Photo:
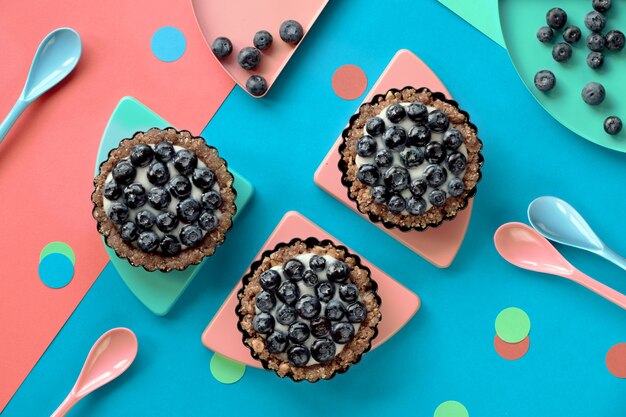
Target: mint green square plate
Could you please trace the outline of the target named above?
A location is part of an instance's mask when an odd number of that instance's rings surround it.
[[[213,268],[218,269],[220,265],[212,260],[219,256],[219,248],[214,256],[205,259],[201,264],[192,266],[183,271],[161,272],[149,272],[140,267],[134,267],[125,259],[118,258],[114,250],[104,244],[105,248],[112,263],[122,279],[134,295],[153,313],[160,316],[167,314],[184,291],[203,266],[207,276],[211,276]],[[159,128],[164,128],[172,125],[132,97],[124,97],[117,105],[108,123],[99,148],[96,164],[96,174],[98,173],[100,164],[106,160],[110,150],[117,147],[122,139],[130,137],[138,131],[144,131],[154,127]],[[242,177],[231,168],[228,169],[234,175],[234,187],[237,192],[236,202],[237,210],[236,219],[253,196],[253,188],[250,182]]]

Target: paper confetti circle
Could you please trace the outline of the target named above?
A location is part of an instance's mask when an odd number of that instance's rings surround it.
[[[75,264],[76,258],[75,254],[73,250],[67,243],[63,242],[51,242],[45,246],[42,250],[40,254],[40,261],[48,255],[52,253],[59,253],[64,255],[68,257],[73,264]]]
[[[516,307],[510,307],[501,311],[496,318],[495,325],[496,334],[505,342],[510,343],[518,343],[527,337],[530,331],[530,320],[527,314],[522,310]]]
[[[436,409],[434,413],[434,417],[469,417],[469,414],[467,410],[464,405],[459,402],[455,401],[447,401],[440,404]]]
[[[333,75],[332,80],[332,87],[337,96],[346,100],[353,100],[361,96],[365,91],[367,87],[367,78],[365,73],[359,66],[348,64],[338,68]]]
[[[213,376],[216,380],[224,384],[231,384],[240,380],[243,376],[245,372],[246,366],[238,362],[229,359],[216,353],[212,357],[210,364],[210,369]]]
[[[186,47],[186,40],[184,34],[177,28],[170,26],[165,26],[157,30],[153,35],[151,41],[151,48],[154,55],[160,60],[166,62],[172,62],[181,58],[185,51]]]
[[[613,375],[618,378],[626,378],[626,343],[618,343],[610,348],[606,356],[606,365],[609,371]]]
[[[520,342],[516,343],[508,343],[504,341],[497,335],[495,335],[494,340],[494,346],[497,353],[503,358],[507,360],[517,360],[525,356],[529,349],[530,345],[530,340],[529,335]]]
[[[74,265],[70,259],[65,255],[61,253],[51,253],[44,257],[39,263],[38,272],[40,278],[43,283],[49,287],[56,289],[64,287],[70,283],[74,274]]]

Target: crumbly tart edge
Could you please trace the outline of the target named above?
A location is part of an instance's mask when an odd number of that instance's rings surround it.
[[[233,187],[234,177],[228,170],[227,162],[219,156],[217,149],[207,144],[203,138],[194,136],[188,131],[180,131],[170,127],[163,129],[153,128],[145,132],[136,132],[131,138],[123,139],[117,148],[113,149],[109,152],[107,160],[100,165],[99,173],[94,179],[94,191],[91,197],[94,207],[92,213],[97,222],[97,229],[105,237],[105,244],[115,250],[118,257],[125,259],[133,266],[142,267],[148,271],[157,271],[168,272],[174,270],[185,270],[188,266],[198,264],[206,257],[213,255],[217,247],[223,243],[227,232],[232,228],[232,219],[237,210],[235,203],[236,191]],[[166,141],[195,152],[199,159],[216,174],[216,181],[219,185],[222,202],[220,209],[222,213],[218,227],[213,231],[206,234],[198,246],[185,249],[175,256],[169,257],[154,253],[147,253],[122,240],[118,228],[108,217],[104,209],[103,191],[107,176],[118,161],[129,156],[132,148],[139,143],[156,144],[162,141]]]
[[[346,186],[349,199],[355,202],[359,211],[369,217],[372,222],[381,223],[388,229],[398,228],[402,231],[424,230],[430,227],[437,227],[445,221],[454,219],[459,212],[467,207],[469,200],[477,193],[477,184],[482,178],[481,170],[484,160],[481,152],[482,143],[478,136],[477,127],[471,123],[469,115],[458,107],[457,102],[447,99],[443,93],[432,92],[427,88],[405,87],[401,90],[393,89],[382,95],[377,95],[369,102],[362,104],[357,113],[352,116],[348,126],[342,133],[343,141],[339,148],[340,155],[339,168],[342,173],[342,184]],[[357,178],[358,168],[356,164],[356,141],[361,137],[366,121],[370,118],[378,115],[386,107],[392,104],[402,102],[419,102],[443,111],[448,117],[452,126],[460,130],[464,137],[468,154],[466,171],[463,178],[465,190],[461,195],[454,197],[448,196],[445,205],[440,207],[434,206],[421,215],[405,215],[392,213],[385,205],[374,203],[369,186],[362,183]]]
[[[238,326],[243,335],[242,341],[250,350],[252,356],[261,362],[264,368],[275,371],[280,377],[288,377],[295,381],[305,381],[314,382],[324,379],[329,379],[340,373],[344,373],[352,365],[359,362],[363,354],[371,350],[371,343],[378,333],[378,325],[382,317],[380,310],[381,300],[377,292],[377,283],[372,279],[369,268],[361,264],[361,259],[356,255],[350,253],[345,247],[336,245],[329,240],[320,241],[312,237],[305,239],[295,238],[291,242],[278,244],[274,249],[264,252],[259,260],[252,263],[250,271],[243,277],[243,287],[238,293],[239,302],[235,311],[239,319]],[[350,269],[349,280],[358,287],[367,311],[367,317],[361,324],[355,336],[331,362],[302,367],[296,367],[270,353],[265,346],[265,339],[254,330],[252,323],[255,313],[255,297],[262,289],[259,282],[259,277],[261,273],[275,266],[282,265],[293,257],[305,253],[312,253],[320,255],[328,255],[347,263]]]

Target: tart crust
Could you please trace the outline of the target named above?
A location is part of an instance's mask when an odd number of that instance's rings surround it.
[[[352,365],[360,361],[362,355],[371,349],[371,343],[378,333],[377,327],[382,317],[380,310],[381,300],[377,293],[377,283],[371,278],[370,269],[361,264],[360,258],[348,252],[347,248],[335,245],[329,240],[320,241],[315,238],[301,239],[297,238],[288,243],[278,244],[275,249],[264,252],[260,259],[253,263],[250,270],[243,278],[243,287],[238,293],[239,304],[235,310],[239,318],[238,327],[243,334],[242,341],[250,350],[252,356],[261,362],[264,368],[275,371],[280,377],[288,377],[296,381],[304,381],[315,382],[322,379],[330,379],[336,374],[345,372]],[[361,324],[353,340],[346,344],[341,352],[329,363],[297,367],[269,352],[265,345],[265,339],[254,330],[252,323],[255,313],[255,297],[262,289],[258,280],[261,273],[275,266],[281,266],[298,254],[311,253],[319,255],[328,255],[344,262],[349,266],[349,280],[357,286],[367,311],[367,317]]]
[[[108,246],[114,249],[118,257],[127,259],[132,266],[140,266],[149,271],[159,270],[165,272],[176,270],[185,270],[189,265],[199,264],[203,258],[210,256],[215,252],[216,248],[224,242],[226,233],[232,226],[232,218],[237,210],[235,203],[236,192],[233,187],[234,177],[228,170],[226,161],[220,157],[216,149],[208,145],[202,137],[194,137],[189,131],[179,131],[170,127],[163,129],[152,128],[146,132],[136,132],[132,138],[123,139],[117,148],[111,150],[106,161],[101,164],[99,173],[94,180],[95,189],[91,197],[94,207],[92,213],[97,222],[97,229],[104,236],[105,242]],[[103,190],[107,177],[119,160],[129,157],[132,148],[138,144],[156,144],[165,141],[185,148],[196,153],[197,157],[215,173],[222,200],[220,211],[222,215],[216,229],[206,234],[198,246],[185,249],[175,256],[163,256],[157,253],[147,253],[122,240],[118,228],[109,218],[104,209]]]
[[[339,168],[342,173],[342,183],[347,187],[348,197],[357,204],[358,211],[369,216],[371,222],[379,222],[389,229],[398,228],[403,231],[422,230],[440,225],[443,221],[452,219],[462,210],[467,207],[468,201],[476,194],[477,184],[481,178],[481,170],[484,160],[481,153],[482,143],[477,136],[477,127],[470,122],[469,115],[460,109],[455,101],[447,99],[442,93],[432,92],[427,88],[416,89],[412,87],[406,87],[401,90],[393,89],[382,95],[376,95],[370,102],[362,104],[357,113],[350,118],[349,126],[342,132],[343,142],[339,147],[340,157]],[[450,121],[450,126],[458,129],[463,135],[468,154],[466,171],[463,178],[465,191],[457,197],[448,196],[444,205],[440,207],[434,206],[421,215],[403,214],[392,213],[386,205],[374,203],[369,185],[361,183],[357,178],[358,170],[356,163],[356,142],[363,134],[363,129],[367,120],[378,115],[389,105],[404,102],[419,102],[443,111]]]

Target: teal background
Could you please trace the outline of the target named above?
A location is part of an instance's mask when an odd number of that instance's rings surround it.
[[[109,264],[5,410],[3,416],[48,416],[70,390],[90,346],[106,329],[125,325],[137,333],[140,346],[136,361],[124,376],[83,400],[69,415],[110,416],[296,415],[300,416],[389,415],[431,416],[441,402],[453,399],[465,404],[471,416],[614,416],[626,413],[626,382],[609,374],[603,361],[610,346],[626,340],[626,313],[605,300],[564,280],[516,269],[500,258],[491,242],[495,229],[506,221],[525,221],[527,203],[539,195],[557,195],[573,204],[614,250],[626,254],[624,184],[626,155],[604,149],[574,135],[544,112],[522,84],[504,50],[434,0],[332,0],[268,95],[257,101],[236,87],[203,134],[243,176],[253,181],[257,193],[217,253],[224,267],[220,276],[207,276],[201,272],[166,318],[155,317],[134,298]],[[371,86],[397,50],[410,48],[437,73],[479,128],[486,162],[466,240],[450,269],[437,269],[316,187],[311,177],[360,101],[345,102],[334,95],[330,80],[335,69],[348,62],[362,66]],[[210,352],[200,344],[201,333],[285,211],[298,210],[418,294],[424,305],[410,323],[387,343],[366,355],[359,365],[335,379],[313,385],[282,380],[267,371],[248,369],[240,383],[222,386],[209,373]],[[528,313],[532,321],[530,353],[517,362],[504,361],[493,349],[495,316],[504,308],[517,305]],[[559,248],[578,268],[622,291],[626,291],[626,273],[581,251]]]

